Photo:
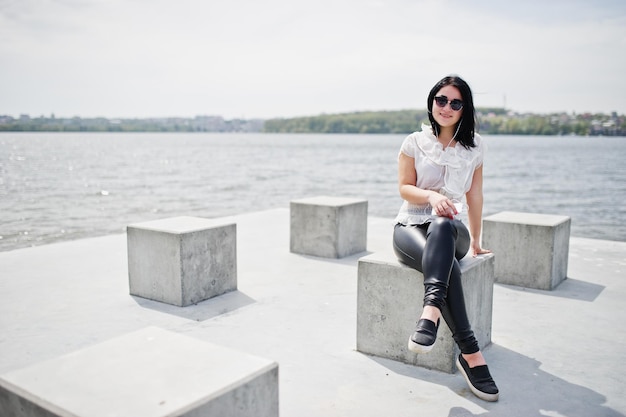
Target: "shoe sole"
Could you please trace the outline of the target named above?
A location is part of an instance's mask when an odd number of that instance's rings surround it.
[[[489,402],[493,402],[498,401],[499,397],[499,393],[493,394],[486,393],[479,390],[474,387],[460,362],[457,357],[456,364],[457,368],[465,379],[467,384],[474,395],[481,399]]]
[[[409,339],[408,343],[408,347],[409,351],[416,353],[427,353],[431,351],[434,346],[434,344],[432,345],[426,346],[418,344]]]

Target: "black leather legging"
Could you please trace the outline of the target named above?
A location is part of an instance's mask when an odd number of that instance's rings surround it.
[[[458,261],[468,252],[470,244],[470,235],[462,221],[439,217],[432,222],[422,225],[414,225],[406,226],[399,224],[394,227],[393,245],[396,255],[401,262],[422,272],[424,277],[425,294],[423,304],[439,308],[445,321],[451,330],[454,339],[463,354],[469,354],[479,351],[478,343],[471,328],[467,315],[461,279],[461,269]]]

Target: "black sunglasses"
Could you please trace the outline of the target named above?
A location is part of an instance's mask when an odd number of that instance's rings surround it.
[[[443,108],[449,103],[452,110],[457,111],[458,111],[463,107],[463,103],[462,101],[458,99],[454,99],[450,101],[449,101],[447,97],[442,95],[443,96],[436,96],[434,99],[436,103],[439,107]]]

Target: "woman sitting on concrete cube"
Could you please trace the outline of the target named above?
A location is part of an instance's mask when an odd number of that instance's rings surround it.
[[[408,349],[422,354],[431,350],[435,342],[441,315],[446,322],[461,353],[457,359],[457,366],[476,396],[487,401],[497,401],[500,392],[491,376],[468,319],[464,300],[459,260],[469,252],[474,256],[491,252],[480,245],[483,201],[483,165],[484,145],[479,135],[475,133],[475,113],[471,89],[465,81],[456,76],[447,76],[437,83],[430,92],[427,103],[430,126],[422,125],[421,131],[409,135],[402,144],[399,155],[399,192],[404,201],[397,217],[393,237],[394,251],[401,262],[423,273],[425,290],[422,313],[414,333],[409,338]],[[466,210],[469,230],[459,218],[465,215]]]

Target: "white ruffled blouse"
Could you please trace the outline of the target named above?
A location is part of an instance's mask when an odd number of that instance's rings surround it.
[[[474,171],[482,165],[486,147],[479,134],[475,134],[474,139],[476,147],[468,149],[460,144],[444,149],[435,136],[430,126],[422,125],[422,130],[406,137],[402,144],[400,152],[414,159],[417,176],[416,187],[436,191],[456,202],[464,202],[466,192],[470,189]],[[417,205],[404,201],[395,220],[399,224],[422,224],[432,220],[435,216],[431,214],[432,208],[429,204]]]

